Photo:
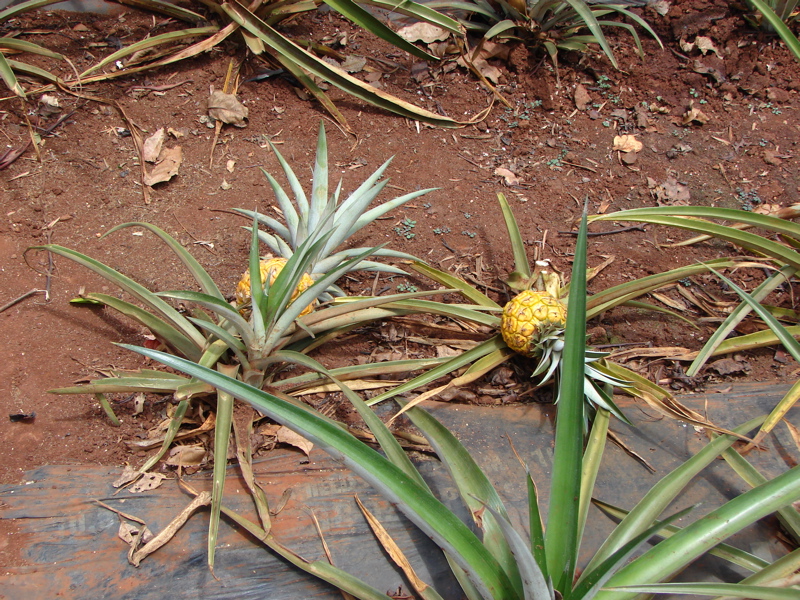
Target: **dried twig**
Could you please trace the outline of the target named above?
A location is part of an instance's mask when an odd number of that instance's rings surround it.
[[[33,295],[40,293],[46,294],[47,290],[33,289],[12,300],[0,307],[0,313],[12,307],[18,303]]]
[[[5,169],[18,159],[28,148],[33,143],[31,138],[24,144],[16,148],[9,149],[0,155],[0,170]],[[70,112],[61,116],[52,124],[42,131],[44,135],[49,135],[57,127],[67,119],[73,115],[75,111]]]
[[[223,87],[223,93],[235,95],[238,88],[238,68],[236,80],[231,87],[231,78],[233,75],[234,63],[236,62],[232,58],[229,63],[227,72]],[[215,131],[209,158],[209,169],[213,167],[213,158],[214,150],[218,142],[219,135],[223,124],[221,120],[217,120],[215,124]]]
[[[590,232],[586,235],[593,237],[607,235],[611,235],[625,232],[634,231],[645,231],[644,226],[642,225],[638,225],[634,226],[626,227],[613,230],[597,232]],[[570,235],[577,236],[579,232],[575,231],[559,231],[558,233],[561,235]]]

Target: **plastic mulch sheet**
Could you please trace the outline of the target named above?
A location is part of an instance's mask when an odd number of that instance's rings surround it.
[[[157,489],[134,494],[111,487],[122,469],[78,466],[46,466],[27,473],[22,484],[0,486],[0,517],[14,532],[15,544],[23,544],[21,564],[0,566],[0,599],[54,598],[172,600],[187,598],[288,600],[343,597],[339,592],[282,560],[222,517],[213,575],[206,565],[208,510],[194,514],[169,543],[144,560],[137,569],[127,562],[128,547],[118,536],[120,517],[95,503],[97,499],[122,512],[141,518],[156,533],[184,509],[191,499],[170,479]],[[447,600],[461,598],[438,549],[366,484],[315,448],[308,457],[298,451],[277,449],[254,464],[256,476],[274,509],[272,534],[285,546],[307,559],[326,559],[313,519],[317,519],[335,564],[390,594],[408,594],[408,586],[376,541],[353,497],[357,494],[405,551],[422,580],[432,583]],[[549,405],[490,407],[429,403],[424,405],[457,434],[496,486],[517,526],[528,528],[524,470],[512,452],[509,439],[532,470],[542,501],[548,499],[554,408]],[[651,486],[708,441],[705,432],[659,416],[626,400],[620,407],[638,426],[634,428],[612,421],[612,430],[657,471],[652,473],[617,446],[608,442],[595,494],[598,499],[629,509]],[[681,401],[721,426],[731,427],[769,411],[787,390],[786,386],[746,385],[723,392],[679,397]],[[689,486],[667,512],[702,503],[680,526],[747,488],[723,460],[717,460]],[[747,458],[769,478],[798,463],[800,453],[783,423],[766,440],[767,451],[752,451]],[[772,561],[787,552],[774,520],[764,520],[731,540],[733,544]],[[436,460],[421,458],[419,468],[441,499],[467,516],[444,468]],[[229,469],[224,504],[255,521],[254,507],[234,466]],[[581,551],[587,559],[614,526],[612,521],[593,507]],[[734,581],[742,576],[710,558],[697,571],[685,574],[688,579],[713,576]],[[205,472],[186,478],[196,489],[210,489],[210,474]],[[800,410],[792,408],[787,418],[800,427]]]

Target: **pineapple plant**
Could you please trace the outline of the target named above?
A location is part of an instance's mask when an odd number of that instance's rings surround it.
[[[392,159],[386,161],[341,203],[342,181],[334,189],[329,185],[328,148],[324,124],[320,122],[310,199],[306,194],[295,172],[275,146],[271,145],[288,181],[294,201],[270,173],[262,169],[270,184],[278,204],[277,210],[285,222],[271,216],[240,208],[233,210],[271,231],[258,230],[258,237],[277,257],[289,260],[304,242],[320,244],[309,262],[308,275],[315,281],[349,260],[366,252],[367,248],[340,248],[353,234],[390,211],[437,188],[423,189],[394,198],[368,210],[368,207],[388,184],[389,179],[381,179]],[[348,267],[348,271],[363,270],[379,271],[399,275],[408,275],[398,267],[371,260],[361,260]],[[409,254],[384,248],[371,249],[371,256],[419,261]],[[321,296],[322,300],[344,295],[341,289],[331,284]]]
[[[503,306],[500,322],[500,333],[507,347],[516,353],[538,361],[530,377],[542,376],[539,385],[547,384],[552,377],[560,371],[567,319],[567,307],[561,297],[562,290],[560,275],[550,270],[548,261],[536,261],[534,273],[526,269],[527,263],[516,267],[523,272],[515,271],[508,282],[510,288],[523,289]],[[610,395],[600,384],[627,387],[630,383],[597,370],[592,364],[607,354],[586,349],[584,392],[588,405],[587,420],[598,406],[607,410],[625,422],[629,421],[615,404]]]

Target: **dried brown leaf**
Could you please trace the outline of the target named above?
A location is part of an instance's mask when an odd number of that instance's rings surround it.
[[[144,409],[144,405],[146,398],[145,394],[141,392],[138,393],[133,396],[133,403],[134,407],[133,414],[137,415],[142,413]]]
[[[619,136],[615,136],[613,142],[612,150],[627,153],[635,153],[641,151],[643,148],[643,143],[636,139],[635,135],[626,134]]]
[[[152,186],[158,183],[170,181],[169,180],[178,173],[182,160],[182,149],[180,145],[175,147],[163,150],[155,166],[146,176],[144,180],[145,185]]]
[[[798,449],[800,449],[800,430],[786,419],[784,417],[783,421],[786,425]]]
[[[656,292],[652,292],[651,295],[660,302],[665,305],[673,309],[684,312],[687,310],[687,306],[682,301],[670,298],[670,297],[660,293]]]
[[[699,109],[695,107],[691,107],[684,115],[682,121],[685,126],[693,122],[696,122],[702,125],[706,124],[710,118],[704,113]]]
[[[651,189],[651,193],[659,205],[688,205],[691,198],[690,191],[688,186],[679,182],[672,174],[662,184],[650,185],[652,180],[648,177],[648,184]]]
[[[143,158],[146,162],[154,163],[158,160],[166,134],[164,128],[160,128],[153,134],[144,140],[142,152]]]
[[[340,64],[340,68],[344,70],[349,73],[357,73],[362,71],[366,65],[367,59],[361,56],[350,55]]]
[[[205,462],[207,452],[203,445],[198,444],[196,445],[183,445],[174,447],[170,450],[168,459],[165,461],[167,465],[174,466],[198,466]]]
[[[724,358],[710,363],[706,369],[714,371],[720,375],[726,375],[746,373],[751,369],[751,365],[747,361],[741,360],[737,360],[733,358]]]
[[[135,480],[139,475],[138,470],[133,468],[130,464],[127,464],[124,469],[121,475],[112,483],[113,487],[118,488],[123,486]]]
[[[147,543],[155,536],[150,529],[145,525],[135,525],[122,521],[121,520],[118,532],[118,537],[131,547],[138,546],[139,543]]]
[[[497,175],[502,176],[506,185],[509,186],[515,186],[520,184],[522,180],[510,170],[502,167],[495,168],[494,174]]]
[[[428,44],[435,42],[447,40],[450,35],[447,31],[443,29],[428,23],[419,22],[401,28],[397,31],[398,35],[407,41],[412,42],[421,42]]]
[[[313,443],[307,440],[303,437],[290,429],[282,426],[277,430],[277,440],[278,442],[291,445],[299,449],[308,456],[313,448]]]
[[[202,507],[207,506],[211,503],[211,495],[207,492],[203,491],[178,515],[161,531],[141,548],[137,550],[132,546],[128,556],[129,562],[134,566],[138,567],[142,560],[166,544],[186,522],[193,513],[198,509]]]
[[[239,127],[246,127],[245,121],[248,117],[248,108],[243,105],[233,94],[227,94],[216,89],[211,95],[208,101],[208,115],[214,119],[221,122]]]
[[[592,104],[592,99],[590,95],[585,86],[579,83],[576,87],[573,97],[575,104],[577,109],[581,111],[587,110]]]
[[[145,473],[137,482],[128,488],[128,491],[132,493],[139,493],[145,491],[149,491],[160,487],[163,482],[166,478],[166,475],[159,473]]]
[[[405,555],[400,548],[375,516],[367,509],[356,494],[355,499],[358,505],[365,517],[376,538],[389,555],[396,565],[401,568],[413,588],[420,596],[425,597],[425,591],[429,586],[422,580],[418,576]]]

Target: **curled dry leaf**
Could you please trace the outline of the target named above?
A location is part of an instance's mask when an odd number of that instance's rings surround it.
[[[450,34],[443,29],[428,23],[419,22],[401,28],[397,31],[398,35],[407,41],[412,42],[421,42],[428,44],[447,40]]]
[[[503,44],[484,41],[477,55],[473,49],[468,52],[467,56],[472,62],[472,66],[476,69],[488,80],[497,86],[502,76],[502,71],[498,68],[488,63],[488,59],[499,59],[505,61],[509,58],[510,48]],[[464,56],[458,58],[457,65],[467,68],[468,65]]]
[[[652,195],[656,199],[658,206],[669,205],[688,205],[691,197],[688,185],[678,182],[674,175],[669,175],[664,183],[659,184],[653,179],[648,177],[648,185]]]
[[[613,150],[628,153],[633,152],[635,153],[641,151],[643,147],[643,143],[637,139],[634,135],[627,134],[619,136],[615,136],[613,142]]]
[[[510,170],[502,167],[495,168],[494,174],[497,175],[502,176],[506,185],[511,186],[515,186],[520,184],[522,180]]]
[[[165,461],[167,465],[174,466],[199,466],[206,460],[206,450],[201,444],[195,445],[187,445],[177,446],[171,449],[169,454],[169,458]]]
[[[128,491],[132,493],[140,493],[144,491],[149,491],[160,487],[163,482],[166,478],[165,474],[157,473],[145,473],[137,482],[128,488]]]
[[[800,430],[785,418],[784,417],[783,421],[786,425],[797,447],[800,449]],[[800,504],[799,502],[795,504]]]
[[[152,186],[158,183],[169,181],[173,176],[177,174],[182,161],[182,149],[180,145],[176,147],[162,150],[156,165],[146,176],[144,180],[145,185]]]
[[[703,125],[709,121],[709,117],[699,109],[695,107],[690,107],[690,109],[684,114],[682,124],[687,125],[693,122],[697,122],[701,125]]]
[[[208,101],[208,115],[212,118],[227,124],[231,124],[238,127],[246,127],[245,121],[248,117],[248,108],[243,105],[233,94],[227,94],[216,89],[211,95]]]
[[[303,437],[286,427],[283,426],[278,429],[276,437],[278,442],[294,446],[304,452],[308,456],[313,448],[313,443],[310,442]]]
[[[112,483],[113,487],[118,488],[123,486],[133,481],[137,478],[139,474],[138,470],[134,468],[129,464],[125,466],[123,471],[117,479]]]
[[[690,52],[696,48],[705,56],[708,52],[712,52],[721,58],[720,52],[718,51],[710,37],[702,36],[697,36],[694,42],[688,42],[684,40],[680,40],[680,47],[685,52]]]
[[[653,2],[648,2],[648,8],[652,9],[658,14],[662,16],[666,16],[671,8],[671,3],[667,0],[656,0]]]
[[[728,375],[745,373],[751,369],[751,365],[746,360],[738,360],[735,358],[724,358],[711,363],[707,366],[707,370],[711,370],[723,376]]]
[[[338,66],[342,69],[349,73],[358,73],[362,71],[365,67],[368,59],[362,56],[350,55]]]
[[[146,162],[154,163],[157,161],[162,149],[162,145],[166,137],[166,133],[163,127],[158,129],[155,133],[145,139],[142,150],[143,158]]]
[[[577,110],[583,111],[587,110],[592,104],[592,100],[591,96],[587,90],[585,86],[579,83],[576,87],[573,97]]]
[[[133,401],[134,407],[133,414],[136,415],[143,413],[146,398],[144,393],[140,392],[133,396]],[[141,233],[140,231],[135,233]]]
[[[136,525],[122,521],[120,524],[118,531],[118,537],[127,544],[132,547],[141,543],[146,544],[155,536],[150,529],[145,525]]]
[[[58,99],[54,96],[45,94],[40,97],[37,111],[40,116],[44,118],[49,118],[61,113],[61,108]]]
[[[765,163],[770,165],[777,166],[781,165],[783,161],[782,159],[783,157],[776,152],[768,149],[763,152],[763,158]]]

